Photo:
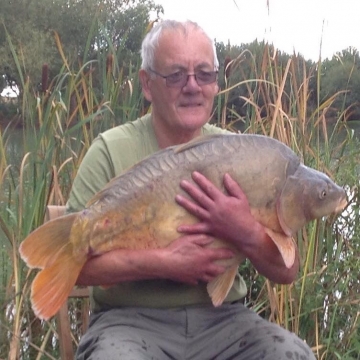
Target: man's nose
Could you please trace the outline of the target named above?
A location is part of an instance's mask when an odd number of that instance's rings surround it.
[[[185,87],[187,91],[188,90],[194,89],[198,90],[200,87],[197,81],[196,76],[195,74],[188,74],[187,77],[187,81],[185,85],[184,84],[184,89]]]

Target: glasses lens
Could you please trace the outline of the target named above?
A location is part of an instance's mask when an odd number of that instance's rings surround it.
[[[217,72],[213,71],[214,72],[201,71],[199,71],[195,73],[196,79],[199,85],[203,85],[212,83],[216,81],[217,76]]]
[[[217,72],[215,71],[207,72],[209,71],[198,71],[194,74],[189,75],[185,72],[181,71],[179,71],[172,74],[166,76],[162,76],[166,79],[166,85],[169,87],[182,87],[186,85],[189,76],[195,76],[196,82],[197,80],[198,85],[204,85],[212,83],[216,81],[217,77]]]
[[[182,72],[183,71],[179,71],[177,72],[166,76],[166,82],[167,86],[172,87],[182,87],[185,85],[187,76],[186,73]]]

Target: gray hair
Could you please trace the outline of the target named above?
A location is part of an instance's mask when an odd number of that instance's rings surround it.
[[[214,42],[204,30],[195,22],[188,20],[184,22],[181,22],[173,20],[163,20],[157,25],[152,28],[147,34],[144,39],[142,43],[141,53],[142,61],[141,68],[147,71],[154,68],[155,56],[155,52],[158,45],[159,41],[161,35],[164,30],[181,30],[186,35],[188,32],[190,27],[197,30],[201,31],[207,38],[213,49],[214,57],[214,70],[218,70],[219,66],[219,62],[217,57],[216,50]]]

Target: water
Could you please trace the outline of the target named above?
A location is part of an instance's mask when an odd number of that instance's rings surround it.
[[[32,142],[34,138],[32,136],[28,136],[25,140],[25,135],[23,134],[23,130],[15,128],[16,129],[9,129],[3,136],[3,141],[5,154],[8,165],[16,165],[16,166],[20,165],[24,155],[24,148],[25,148],[24,144],[29,141]]]
[[[15,128],[10,130],[3,134],[3,141],[5,144],[5,151],[7,160],[7,164],[18,166],[20,165],[24,155],[25,146],[24,145],[26,142],[26,150],[32,149],[36,146],[34,134],[28,131],[27,130],[27,135],[24,135],[24,131],[20,128]],[[349,129],[352,130],[355,137],[360,140],[360,121],[353,121],[349,123]],[[329,125],[328,132],[330,134],[334,125]]]

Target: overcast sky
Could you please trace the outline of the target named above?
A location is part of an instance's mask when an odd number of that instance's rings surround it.
[[[235,45],[264,39],[279,49],[291,55],[294,51],[301,54],[307,59],[317,61],[321,52],[322,59],[331,58],[334,53],[352,46],[360,50],[360,0],[155,0],[155,3],[163,5],[165,11],[164,18],[183,20],[189,19],[198,22],[209,34],[214,39]]]
[[[234,45],[265,39],[281,50],[290,54],[294,51],[301,53],[306,59],[319,60],[320,46],[322,59],[330,57],[336,52],[352,46],[360,50],[360,0],[155,0],[155,3],[163,5],[165,11],[164,18],[183,20],[189,19],[198,22],[209,34],[213,38],[219,41],[229,42]]]

